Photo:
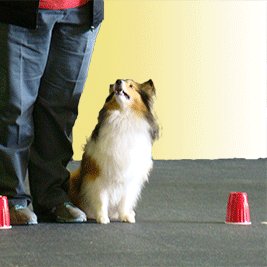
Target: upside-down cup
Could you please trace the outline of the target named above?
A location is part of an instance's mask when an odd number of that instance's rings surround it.
[[[6,196],[0,196],[0,229],[9,229],[11,228],[10,221],[10,215],[9,210],[8,201]]]
[[[228,199],[226,215],[226,219],[225,223],[227,224],[244,225],[250,225],[251,223],[250,217],[250,213],[248,201],[248,196],[246,192],[230,192]]]

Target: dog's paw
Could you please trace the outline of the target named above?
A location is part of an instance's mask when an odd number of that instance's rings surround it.
[[[101,215],[96,218],[97,223],[103,224],[107,224],[111,222],[110,221],[108,217],[107,216],[103,216]]]
[[[136,222],[135,217],[135,213],[133,210],[132,212],[125,214],[121,214],[120,216],[120,220],[123,222],[130,223],[134,223]]]

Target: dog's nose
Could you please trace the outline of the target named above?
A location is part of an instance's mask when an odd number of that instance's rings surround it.
[[[116,85],[119,86],[122,84],[122,80],[120,79],[119,78],[116,82]]]

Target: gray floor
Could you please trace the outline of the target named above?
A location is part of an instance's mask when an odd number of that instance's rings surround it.
[[[72,267],[81,266],[243,266],[267,266],[267,226],[261,223],[267,220],[267,160],[236,160],[209,160],[188,161],[156,161],[149,183],[145,188],[137,209],[137,223],[133,225],[118,223],[113,223],[104,226],[93,223],[79,224],[41,224],[29,227],[14,227],[10,230],[0,230],[0,267],[17,266],[52,266],[59,267],[68,266]],[[229,191],[244,191],[248,193],[252,222],[252,226],[233,226],[224,224],[226,205]]]

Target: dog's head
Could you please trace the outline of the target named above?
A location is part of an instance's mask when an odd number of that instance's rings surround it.
[[[100,111],[98,119],[98,123],[95,129],[92,134],[92,138],[97,139],[100,127],[103,123],[113,112],[122,111],[119,114],[125,111],[135,114],[137,118],[146,120],[148,123],[152,141],[158,138],[159,132],[159,128],[153,110],[153,104],[156,91],[152,80],[149,80],[141,84],[129,79],[125,80],[119,79],[115,83],[110,85],[109,91],[109,95],[106,100],[104,106]]]
[[[107,100],[113,99],[118,105],[119,109],[127,109],[131,108],[135,111],[140,112],[152,111],[151,110],[153,106],[153,101],[156,91],[152,80],[149,80],[141,84],[129,79],[124,80],[119,78],[115,83],[110,85],[109,93],[110,94]]]

